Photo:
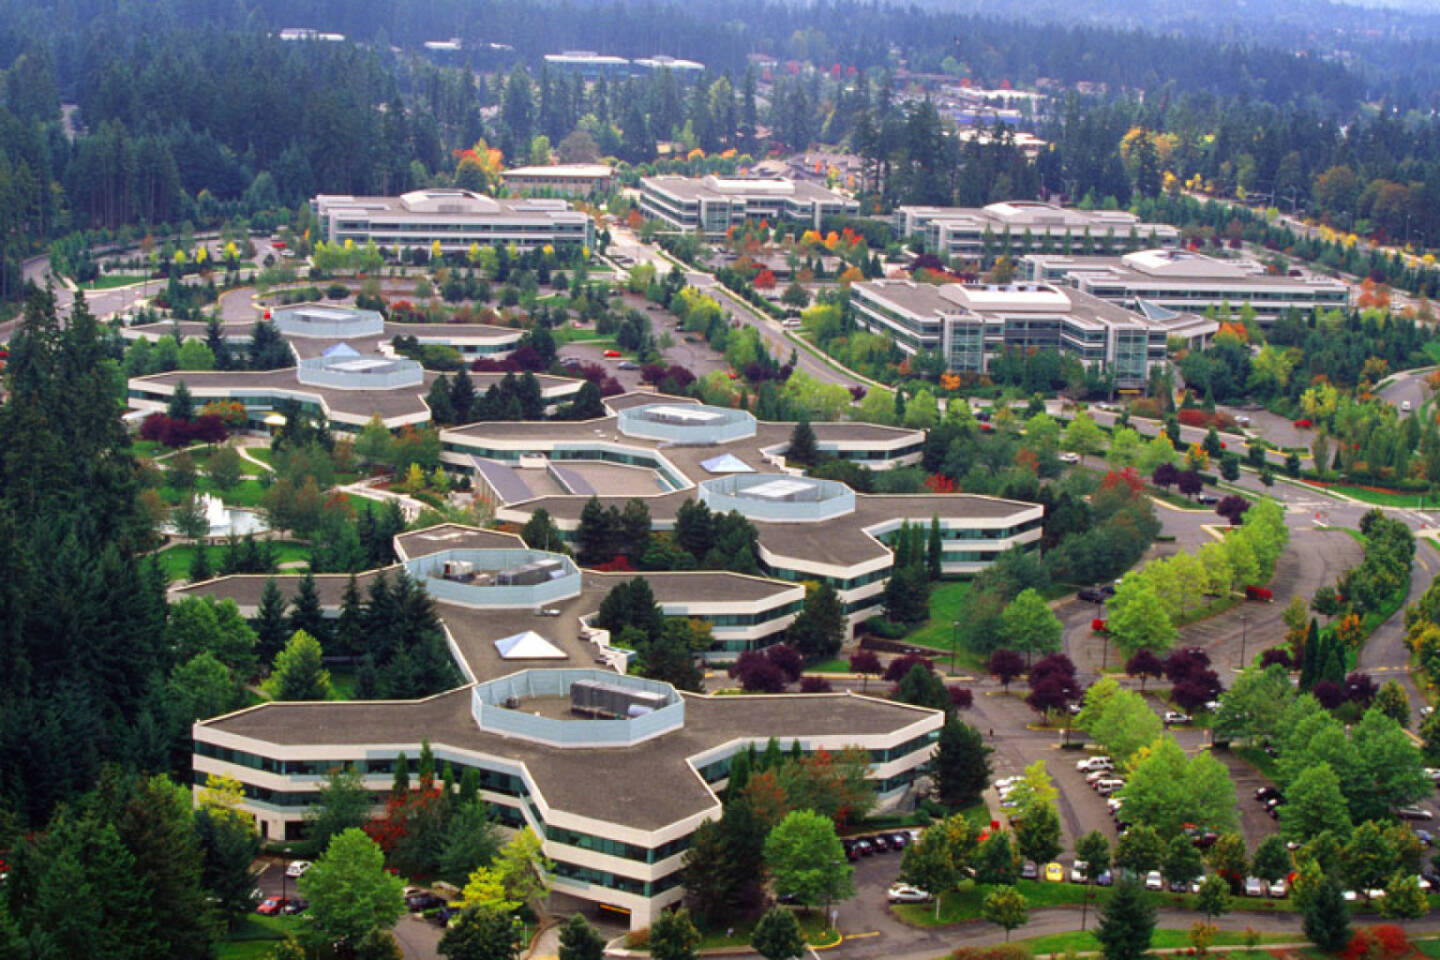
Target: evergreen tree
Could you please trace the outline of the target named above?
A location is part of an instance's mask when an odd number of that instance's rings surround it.
[[[806,467],[812,467],[818,462],[819,456],[818,442],[813,428],[807,419],[801,419],[794,428],[785,454],[787,462]]]
[[[926,559],[928,575],[933,582],[941,579],[943,566],[943,545],[942,534],[938,515],[932,515],[929,529]]]
[[[456,373],[450,389],[450,404],[455,423],[468,423],[474,418],[476,402],[476,394],[473,382],[463,367]]]
[[[435,776],[435,759],[427,737],[422,741],[417,768],[417,775],[423,789],[428,783],[433,783]]]
[[[558,960],[602,960],[606,939],[590,925],[581,913],[575,913],[561,928],[559,939]]]
[[[202,541],[195,543],[195,550],[188,572],[188,578],[192,584],[211,579],[214,575],[209,562],[207,545]]]
[[[822,581],[807,593],[803,608],[786,632],[787,639],[806,659],[821,660],[835,656],[841,648],[848,632],[848,624],[843,603],[834,587],[827,581]]]
[[[289,618],[287,624],[288,632],[304,631],[317,640],[323,649],[329,646],[331,638],[331,629],[329,621],[325,618],[313,573],[308,570],[299,582],[296,594],[291,603]]]
[[[992,768],[988,758],[994,750],[986,745],[977,729],[952,716],[941,730],[934,762],[936,780],[942,802],[951,807],[963,807],[975,803],[988,784]]]
[[[272,672],[267,684],[267,689],[275,700],[326,700],[330,694],[330,674],[323,667],[322,651],[319,642],[304,631],[296,631],[276,658]]]
[[[804,956],[806,946],[794,913],[786,908],[777,906],[766,912],[755,925],[750,940],[750,946],[767,960],[790,960]]]
[[[356,576],[352,573],[347,582],[333,636],[333,648],[337,654],[348,656],[356,655],[363,646],[363,628],[364,610]]]
[[[1339,883],[1331,876],[1322,876],[1303,912],[1303,928],[1306,936],[1321,949],[1333,953],[1338,953],[1350,940],[1349,914]]]
[[[445,375],[441,373],[432,383],[426,396],[425,401],[430,411],[432,420],[438,424],[444,425],[456,423],[457,421],[451,397],[451,383]]]
[[[269,577],[263,589],[258,604],[257,615],[253,624],[256,635],[256,654],[261,663],[273,662],[285,645],[291,634],[288,629],[283,596],[274,577]]]
[[[1110,899],[1101,910],[1101,919],[1095,935],[1101,946],[1105,960],[1139,960],[1149,950],[1155,924],[1155,908],[1147,902],[1138,882],[1126,876],[1116,883]]]
[[[167,416],[172,419],[189,421],[195,417],[195,409],[193,397],[185,381],[181,380],[176,386],[167,406]]]

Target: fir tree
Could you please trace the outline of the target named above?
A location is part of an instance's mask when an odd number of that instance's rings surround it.
[[[275,578],[269,577],[262,591],[254,624],[256,635],[256,654],[261,663],[271,663],[284,647],[290,635],[285,618],[285,603]]]
[[[393,796],[402,797],[408,794],[410,790],[410,784],[408,759],[405,753],[401,752],[396,759],[394,768],[391,792]]]
[[[942,534],[938,515],[933,515],[930,523],[926,558],[928,575],[932,581],[938,581],[942,575],[943,547]]]
[[[195,551],[188,572],[188,577],[191,583],[195,583],[211,579],[213,575],[209,562],[207,545],[201,540],[195,544]]]
[[[1155,907],[1147,902],[1137,880],[1125,878],[1116,883],[1111,897],[1102,910],[1100,922],[1096,932],[1096,939],[1100,942],[1105,960],[1138,960],[1149,950],[1155,924]]]
[[[329,646],[331,635],[330,625],[324,616],[313,573],[308,570],[301,580],[291,604],[287,627],[292,634],[297,631],[304,631],[316,639],[321,645],[323,650]]]
[[[819,455],[818,442],[813,428],[807,419],[801,419],[794,427],[786,453],[786,461],[809,468],[817,463]]]

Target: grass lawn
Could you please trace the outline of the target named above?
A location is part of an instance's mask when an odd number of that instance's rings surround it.
[[[831,945],[837,941],[838,934],[825,923],[822,908],[815,908],[795,911],[801,933],[807,943],[814,945]],[[749,920],[735,926],[720,930],[702,929],[699,949],[748,946],[755,920]]]
[[[1231,596],[1233,597],[1218,597],[1203,605],[1182,613],[1175,621],[1175,627],[1182,627],[1217,615],[1245,602],[1243,597]]]
[[[197,468],[208,469],[208,463],[218,448],[207,445],[191,449],[191,457]],[[257,476],[265,472],[263,467],[241,456],[239,460],[241,473],[246,476]],[[247,452],[255,453],[254,448]]]
[[[246,447],[246,453],[250,456],[265,463],[273,465],[272,450],[270,447]]]
[[[956,632],[954,623],[960,616],[971,585],[970,581],[945,581],[932,588],[929,600],[930,618],[927,623],[903,638],[903,642],[947,653],[951,651]],[[958,653],[956,661],[958,669],[984,670],[983,659],[964,649],[963,644],[956,647]]]
[[[1427,507],[1440,506],[1440,495],[1389,491],[1342,484],[1327,484],[1324,489],[1368,503],[1383,506],[1406,507],[1415,508],[1423,503]]]
[[[303,924],[303,918],[296,916],[262,916],[254,913],[247,915],[239,927],[217,945],[216,957],[220,960],[258,960],[268,956],[280,940],[290,933],[298,934]]]
[[[165,447],[157,441],[151,441],[138,439],[134,439],[131,444],[134,455],[140,458],[153,458],[166,451]]]
[[[1093,933],[1087,930],[1055,934],[1031,938],[1012,940],[1014,944],[1023,946],[1035,955],[1075,952],[1098,952],[1101,948]],[[1189,931],[1158,929],[1152,934],[1151,949],[1189,948]],[[1246,941],[1245,933],[1238,931],[1218,931],[1212,941],[1213,946],[1243,945]],[[1249,960],[1270,960],[1270,954],[1261,950],[1247,951],[1226,951],[1225,958],[1245,958]],[[1304,938],[1299,934],[1260,934],[1258,938],[1261,943],[1296,942]]]
[[[833,658],[807,665],[804,670],[808,673],[849,673],[849,658]]]
[[[1440,959],[1440,939],[1430,939],[1428,940],[1416,940],[1412,941],[1417,950],[1428,957]]]
[[[1273,781],[1277,772],[1277,764],[1275,759],[1271,757],[1258,747],[1237,747],[1232,749],[1234,754],[1257,769],[1263,775]]]
[[[249,476],[229,491],[221,492],[215,488],[209,477],[201,475],[196,478],[195,493],[208,492],[219,496],[228,507],[252,508],[259,507],[265,491],[257,479]],[[167,504],[176,505],[183,499],[183,492],[167,484],[159,489],[161,497]]]
[[[984,899],[994,887],[967,881],[958,889],[943,895],[938,921],[934,904],[900,904],[893,908],[900,920],[916,926],[942,926],[979,918]],[[1085,899],[1087,887],[1070,883],[1049,883],[1021,879],[1014,886],[1025,898],[1031,910],[1062,906],[1079,906]],[[1194,909],[1194,895],[1152,891],[1145,891],[1144,896],[1156,908],[1179,909]],[[1257,912],[1293,912],[1294,908],[1289,900],[1248,900],[1238,897],[1232,904],[1237,912],[1250,908]],[[1108,900],[1114,888],[1090,887],[1090,909],[1094,911]]]
[[[94,281],[84,284],[77,284],[84,290],[104,290],[127,286],[144,282],[148,277],[142,275],[110,273],[101,275]]]
[[[196,548],[192,545],[185,544],[172,548],[159,553],[161,566],[170,580],[181,580],[187,578]],[[295,561],[309,561],[310,545],[292,541],[274,541],[274,547],[277,564]],[[218,569],[227,546],[223,545],[208,547],[208,555],[212,569]]]

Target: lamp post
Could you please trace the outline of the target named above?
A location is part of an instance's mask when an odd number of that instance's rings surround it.
[[[1248,610],[1244,610],[1241,615],[1242,623],[1242,646],[1240,667],[1243,671],[1246,665],[1246,644],[1248,632]]]
[[[958,639],[961,621],[957,619],[953,621],[952,640],[952,652],[950,668],[950,674],[954,675],[956,671],[956,659],[958,644]]]
[[[283,849],[284,859],[282,862],[282,901],[287,899],[288,894],[287,890],[289,862],[291,853],[291,848],[287,846]]]

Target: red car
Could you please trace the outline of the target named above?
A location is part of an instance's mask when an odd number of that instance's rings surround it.
[[[290,903],[290,898],[280,897],[271,897],[266,899],[255,908],[258,914],[269,916],[283,914]]]
[[[603,356],[607,358],[619,358],[622,354],[618,350],[610,349],[604,350]]]

